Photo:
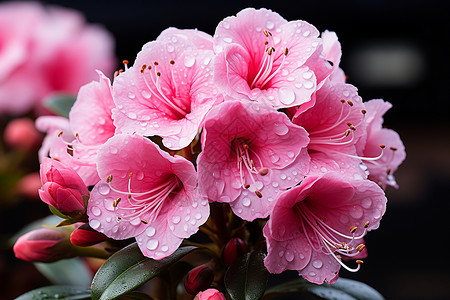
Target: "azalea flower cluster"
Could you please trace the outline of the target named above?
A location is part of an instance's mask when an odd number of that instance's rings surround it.
[[[99,80],[81,87],[68,119],[61,117],[40,117],[36,126],[47,134],[40,152],[42,187],[40,193],[42,200],[76,221],[86,222],[99,234],[114,240],[134,238],[145,256],[158,260],[168,256],[201,228],[211,232],[207,222],[213,202],[224,203],[241,220],[261,225],[267,251],[264,263],[270,273],[280,273],[286,270],[297,270],[302,277],[314,283],[335,283],[341,266],[352,272],[358,270],[366,251],[363,239],[367,232],[377,228],[386,208],[385,187],[397,186],[393,174],[405,157],[405,150],[397,132],[382,127],[383,115],[392,105],[380,99],[363,102],[354,86],[345,82],[344,71],[340,68],[341,48],[335,33],[326,31],[321,34],[314,26],[304,21],[288,21],[270,10],[248,8],[220,22],[213,36],[198,30],[165,29],[155,40],[145,44],[132,65],[124,60],[124,70],[117,71],[112,81],[99,71]],[[237,231],[232,231],[242,240],[251,248],[262,244],[252,243]]]

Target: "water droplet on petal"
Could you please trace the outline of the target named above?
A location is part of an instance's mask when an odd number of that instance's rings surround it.
[[[288,251],[290,250],[286,251],[285,255],[285,259],[289,262],[292,262],[294,258],[294,254],[290,251]]]
[[[130,92],[129,91],[128,96],[130,99],[134,99],[136,97],[134,93]]]
[[[177,224],[181,221],[181,217],[179,216],[175,216],[172,218],[172,222],[175,224]]]
[[[287,156],[290,158],[293,158],[295,155],[295,153],[293,152],[287,152]],[[295,173],[294,175],[296,175]]]
[[[270,157],[272,163],[275,163],[279,161],[280,157],[278,155],[274,154]]]
[[[161,247],[161,251],[166,252],[168,251],[169,247],[166,245],[165,245]]]
[[[101,215],[101,209],[99,207],[95,206],[91,208],[91,212],[94,216],[98,216],[97,217]]]
[[[232,43],[232,38],[228,37],[226,37],[222,39],[224,40],[224,41],[228,43]]]
[[[244,198],[242,202],[242,206],[243,205],[246,207],[250,206],[251,202],[252,201],[248,198]]]
[[[315,268],[320,269],[323,265],[322,261],[320,260],[314,260],[312,263],[312,264]]]
[[[310,35],[310,31],[308,30],[304,32],[303,35],[305,37],[309,36]]]
[[[272,186],[276,188],[277,187],[279,186],[279,183],[277,182],[272,182]]]
[[[262,182],[260,181],[256,181],[255,184],[256,189],[258,190],[262,190],[262,189],[264,186]]]
[[[309,81],[308,81],[304,83],[304,87],[307,89],[311,89],[314,85],[313,82]]]
[[[279,257],[283,257],[285,252],[282,250],[279,252]]]
[[[110,193],[110,189],[108,185],[104,184],[103,184],[99,186],[99,193],[103,195],[106,195]]]
[[[315,272],[311,272],[310,271],[309,276],[313,277],[317,275],[316,274]]]
[[[312,77],[313,73],[310,71],[306,71],[308,72],[303,73],[303,78],[305,79],[309,79]]]
[[[231,200],[229,196],[225,195],[224,195],[220,197],[220,201],[219,202],[227,203],[231,202]]]
[[[273,22],[269,20],[269,21],[266,22],[266,25],[267,29],[271,30],[272,29],[274,28],[274,23]]]
[[[197,213],[195,216],[195,219],[200,220],[202,217],[201,213]]]
[[[229,29],[230,28],[230,24],[226,21],[224,21],[223,23],[222,21],[222,25],[225,29]]]
[[[154,239],[152,239],[148,241],[146,247],[150,250],[155,250],[158,246],[159,243],[158,240]]]
[[[89,225],[94,229],[98,229],[100,226],[100,221],[99,221],[95,219],[94,219],[90,221]]]
[[[356,219],[360,219],[363,215],[364,212],[362,207],[358,206],[355,205],[350,211],[350,215],[354,218]]]
[[[196,60],[194,56],[190,55],[186,55],[188,56],[185,56],[184,61],[184,65],[187,67],[192,67],[195,63]]]
[[[133,119],[133,120],[137,118],[137,117],[136,113],[132,112],[130,112],[126,114],[128,118]]]
[[[372,204],[372,200],[371,199],[367,197],[368,198],[363,198],[361,202],[362,207],[364,207],[366,209],[370,208]]]
[[[174,46],[170,45],[167,46],[167,51],[169,52],[173,52],[174,50]]]
[[[274,123],[274,130],[276,134],[281,136],[287,134],[289,132],[289,128],[283,123]]]
[[[130,223],[131,225],[136,226],[140,225],[141,224],[141,220],[139,218],[135,218],[131,220]]]
[[[151,237],[155,235],[156,231],[156,229],[154,227],[150,226],[146,228],[145,232],[148,237]]]
[[[302,259],[306,258],[305,257],[303,254],[299,254],[299,258]]]
[[[278,94],[280,102],[285,105],[289,105],[293,103],[295,100],[295,95],[292,89],[291,89],[287,87],[282,87],[278,90]]]
[[[280,178],[283,180],[285,180],[287,176],[286,177],[286,173],[285,175],[284,173],[280,175]]]

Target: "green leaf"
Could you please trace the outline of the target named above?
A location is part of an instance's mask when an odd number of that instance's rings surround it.
[[[350,300],[384,300],[383,296],[371,287],[361,282],[343,278],[339,278],[337,282],[333,284],[326,284],[318,285],[310,282],[300,277],[299,279],[278,285],[267,290],[264,296],[264,300],[274,296],[285,294],[299,293],[312,295],[319,299],[324,299],[331,300],[329,299]]]
[[[67,118],[69,117],[69,113],[72,107],[76,100],[76,98],[70,95],[55,95],[50,98],[46,99],[44,102],[44,106],[54,113],[60,116],[66,117]]]
[[[160,260],[154,260],[143,256],[137,244],[135,242],[112,255],[100,268],[95,275],[91,287],[91,293],[92,299],[97,300],[115,299],[135,289],[151,279],[157,276],[171,265],[179,260],[194,250],[199,248],[193,246],[181,247],[168,257]]]
[[[224,279],[226,290],[233,300],[255,300],[260,299],[263,297],[266,286],[269,273],[265,267],[263,261],[265,256],[263,252],[257,251],[252,251],[235,260],[226,273]]]
[[[52,299],[67,300],[86,300],[90,299],[90,290],[86,288],[71,286],[56,285],[58,286],[48,286],[36,289],[28,292],[22,295],[14,300],[48,300]]]
[[[84,263],[82,258],[76,257],[77,258],[65,259],[50,263],[34,263],[34,265],[38,270],[42,274],[54,285],[79,286],[89,286],[91,282],[92,278],[91,272],[85,262]]]

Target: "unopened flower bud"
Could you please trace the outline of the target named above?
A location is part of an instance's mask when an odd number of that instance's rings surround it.
[[[72,245],[69,240],[69,235],[68,231],[62,229],[48,228],[43,228],[31,231],[21,236],[16,242],[13,248],[16,257],[22,260],[30,262],[53,262],[61,259],[68,258],[73,256]]]
[[[84,247],[91,246],[104,241],[108,238],[102,233],[98,232],[94,230],[87,224],[84,224],[78,228],[74,230],[70,236],[70,239],[71,243],[77,246]]]
[[[38,200],[39,198],[38,191],[41,186],[40,177],[38,173],[37,172],[33,172],[26,175],[19,180],[16,186],[17,192],[21,195],[23,195],[31,199],[35,199]]]
[[[215,289],[208,289],[203,292],[199,292],[194,298],[193,300],[224,300],[226,299],[224,295],[219,291]]]
[[[7,144],[12,147],[19,148],[26,150],[31,150],[36,147],[39,143],[41,139],[41,135],[36,129],[32,120],[28,118],[19,118],[13,120],[9,122],[5,129],[4,135],[4,139]]]
[[[239,238],[232,238],[225,246],[223,250],[223,259],[226,266],[230,266],[234,261],[237,258],[241,256],[247,252],[248,250],[247,246],[243,240]]]
[[[197,294],[201,291],[205,290],[210,286],[213,281],[214,277],[214,270],[210,267],[205,265],[201,265],[193,269],[187,274],[185,282],[185,288],[187,292],[193,295]]]
[[[80,176],[71,168],[55,160],[45,158],[42,163],[40,171],[42,186],[39,190],[39,195],[42,201],[54,207],[63,214],[71,217],[76,220],[84,220],[86,217],[85,210],[85,202],[83,196],[89,195],[89,191]]]

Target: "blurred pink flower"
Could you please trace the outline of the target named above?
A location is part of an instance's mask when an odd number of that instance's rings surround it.
[[[99,150],[97,164],[98,169],[101,180],[93,189],[88,204],[89,223],[92,228],[114,239],[124,239],[135,237],[138,244],[144,255],[156,259],[162,259],[175,251],[182,241],[198,231],[198,227],[206,221],[209,215],[209,205],[207,199],[199,195],[197,191],[197,175],[192,163],[180,156],[172,157],[167,153],[160,150],[158,146],[143,136],[119,134],[108,140]]]
[[[364,156],[376,156],[379,151],[379,145],[381,144],[386,146],[383,155],[380,159],[373,161],[365,161],[369,174],[368,178],[379,184],[384,190],[388,184],[389,185],[398,188],[398,187],[393,174],[406,157],[405,148],[397,132],[391,129],[383,128],[383,115],[393,106],[388,102],[379,99],[368,101],[365,105],[367,112],[366,118],[367,126],[367,139],[363,153]]]
[[[180,30],[172,28],[163,32],[157,39],[144,45],[142,51],[138,53],[134,66],[126,70],[115,79],[113,87],[114,99],[117,107],[113,112],[114,123],[120,133],[134,133],[146,136],[157,135],[163,137],[163,144],[170,149],[180,149],[189,145],[198,133],[200,125],[206,114],[215,102],[218,95],[215,86],[212,81],[212,61],[214,54],[212,49],[207,49],[212,45],[205,33],[193,30]]]
[[[241,11],[235,16],[226,18],[218,25],[214,37],[214,49],[217,54],[214,65],[214,80],[221,92],[234,98],[245,98],[260,102],[265,102],[277,108],[297,106],[311,101],[311,97],[317,86],[331,70],[331,66],[321,57],[322,47],[319,33],[315,27],[304,21],[287,21],[276,13],[266,9],[258,9],[249,8]]]
[[[10,121],[7,125],[4,132],[4,140],[9,146],[19,148],[23,150],[32,150],[39,145],[42,138],[42,135],[37,130],[32,120],[28,118],[18,118]]]
[[[309,163],[309,158],[306,152],[306,146],[309,140],[304,129],[291,123],[285,114],[278,112],[270,106],[265,104],[234,101],[227,101],[211,109],[206,119],[202,136],[202,151],[198,157],[197,161],[200,190],[212,201],[229,203],[234,213],[241,218],[251,221],[257,218],[263,218],[268,216],[276,196],[279,191],[296,185],[308,171]]]
[[[360,253],[365,247],[362,238],[368,231],[378,228],[380,220],[385,211],[386,201],[383,190],[371,181],[365,180],[355,180],[343,177],[334,172],[329,172],[320,177],[316,176],[307,176],[300,185],[281,194],[277,200],[270,218],[263,231],[268,247],[268,254],[265,260],[265,265],[270,273],[280,273],[286,270],[297,270],[302,277],[314,283],[320,284],[324,282],[333,283],[337,280],[339,270],[341,265],[350,271],[356,271],[360,268],[352,269],[342,262],[342,258],[359,257]]]
[[[194,298],[194,300],[224,300],[226,299],[224,295],[222,293],[215,289],[211,288],[197,294]]]
[[[7,113],[16,115],[25,113],[34,108],[39,112],[43,110],[41,104],[45,97],[53,93],[75,94],[82,85],[95,78],[95,69],[100,69],[107,73],[111,73],[115,63],[113,37],[103,28],[97,25],[88,25],[82,15],[74,10],[51,6],[46,7],[36,2],[12,2],[0,4],[0,62],[2,66],[2,73],[0,77],[0,113]]]

